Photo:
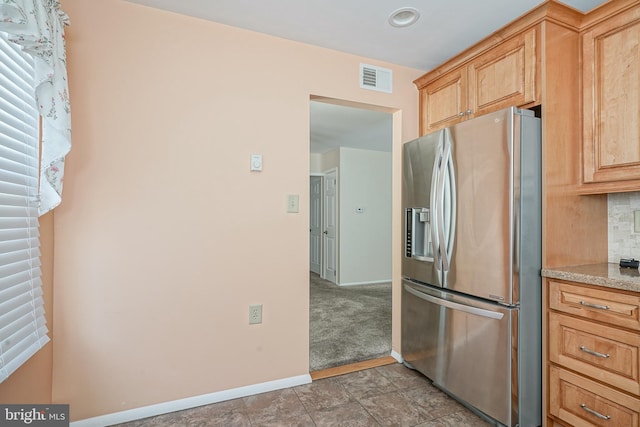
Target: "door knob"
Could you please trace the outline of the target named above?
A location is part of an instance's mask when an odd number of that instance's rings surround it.
[[[328,234],[328,231],[326,230],[322,233],[324,234]]]

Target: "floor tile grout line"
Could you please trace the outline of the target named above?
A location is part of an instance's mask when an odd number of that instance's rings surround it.
[[[315,427],[317,427],[317,425],[312,415],[307,407],[304,403],[300,398],[299,393],[298,395],[296,388],[298,387],[292,387],[293,391],[296,398],[302,407],[304,409],[305,413],[311,421]]]

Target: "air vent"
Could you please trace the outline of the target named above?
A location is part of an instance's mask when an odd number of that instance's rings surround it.
[[[388,69],[365,64],[360,64],[360,87],[364,89],[374,90],[382,92],[391,93],[392,91],[392,70]]]

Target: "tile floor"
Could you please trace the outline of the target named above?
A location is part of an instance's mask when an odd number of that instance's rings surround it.
[[[377,426],[454,427],[467,426],[478,427],[490,425],[436,388],[423,376],[398,363],[315,381],[310,384],[261,394],[154,417],[119,425],[121,427],[176,427],[219,426],[223,427],[318,426]]]

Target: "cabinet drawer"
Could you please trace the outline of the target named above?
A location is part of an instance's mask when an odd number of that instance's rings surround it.
[[[550,381],[549,410],[552,415],[574,427],[592,426],[605,427],[639,427],[640,413],[640,399],[632,397],[565,370],[554,366],[550,366]]]
[[[640,335],[634,332],[625,331],[556,313],[549,313],[549,357],[551,361],[634,394],[640,395],[639,368]]]
[[[554,310],[560,311],[589,319],[635,330],[640,330],[640,296],[635,296],[619,293],[614,290],[608,291],[579,286],[550,280],[549,285],[549,307]]]

